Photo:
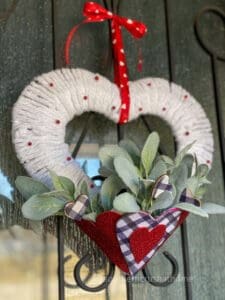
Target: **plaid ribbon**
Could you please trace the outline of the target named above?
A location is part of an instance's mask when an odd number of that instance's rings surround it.
[[[88,197],[85,195],[80,195],[76,198],[75,202],[69,202],[65,205],[64,210],[65,215],[70,219],[78,221],[82,219],[82,217],[84,214],[88,205],[89,201]]]

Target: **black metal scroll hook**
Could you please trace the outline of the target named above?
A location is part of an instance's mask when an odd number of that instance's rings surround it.
[[[85,256],[80,259],[80,260],[76,265],[74,269],[74,278],[77,283],[78,286],[84,290],[90,292],[98,292],[103,290],[107,288],[111,282],[114,276],[115,270],[115,265],[111,263],[109,265],[109,270],[104,282],[99,285],[95,287],[91,287],[85,284],[85,282],[81,277],[81,270],[82,266],[86,264],[91,258],[91,256],[90,254],[86,254]]]
[[[70,283],[65,280],[64,281],[65,288],[66,287],[71,289],[75,289],[79,287],[77,284],[72,284]],[[83,280],[85,284],[90,278],[91,278],[92,274],[91,270],[89,270],[89,271],[84,279]],[[64,266],[72,257],[72,255],[69,255],[65,257],[64,260]]]
[[[204,39],[201,34],[200,25],[200,18],[207,13],[212,13],[218,16],[225,22],[225,14],[224,10],[220,9],[219,7],[213,6],[208,6],[204,8],[197,14],[197,15],[195,19],[195,29],[197,37],[202,47],[211,55],[223,61],[225,61],[225,54],[218,53],[210,44],[205,42]]]
[[[163,254],[170,262],[172,266],[172,271],[170,276],[164,281],[158,281],[154,279],[154,276],[152,276],[148,268],[146,266],[142,271],[143,275],[148,282],[152,285],[158,287],[165,287],[173,283],[177,277],[178,275],[179,269],[177,261],[169,252],[165,251],[164,250]]]

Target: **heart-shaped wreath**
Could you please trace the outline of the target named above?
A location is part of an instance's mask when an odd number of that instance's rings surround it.
[[[205,190],[205,185],[210,182],[206,178],[212,162],[213,142],[210,123],[199,103],[184,89],[163,79],[157,78],[148,78],[129,83],[120,26],[125,27],[134,37],[141,38],[147,30],[142,23],[113,14],[94,2],[87,2],[84,7],[85,23],[112,20],[112,40],[115,62],[115,85],[101,75],[78,69],[64,69],[53,71],[36,78],[25,88],[13,109],[13,139],[18,157],[32,178],[26,177],[17,177],[16,184],[18,189],[27,201],[23,205],[22,210],[25,217],[34,220],[40,220],[56,214],[64,214],[75,221],[78,226],[102,249],[109,259],[127,273],[133,275],[144,266],[185,219],[189,212],[205,217],[210,213],[225,213],[225,208],[211,203],[200,203]],[[66,124],[76,116],[87,111],[98,112],[117,123],[123,124],[135,119],[144,114],[152,114],[161,117],[171,126],[178,145],[178,154],[174,160],[164,155],[158,155],[159,137],[154,131],[150,136],[141,150],[133,141],[123,140],[117,145],[103,147],[99,153],[101,164],[100,173],[104,179],[102,186],[97,187],[72,158],[68,146],[64,141]],[[71,40],[79,26],[75,26],[69,34],[66,46],[66,59],[69,60],[69,51]]]

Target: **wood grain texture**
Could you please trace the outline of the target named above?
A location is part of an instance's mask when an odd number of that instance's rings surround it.
[[[11,140],[11,109],[23,87],[35,76],[52,69],[64,66],[63,57],[63,48],[66,35],[73,26],[82,20],[81,12],[85,0],[53,0],[54,7],[51,7],[51,2],[46,0],[27,1],[19,0],[10,14],[0,24],[0,167],[3,174],[7,176],[12,186],[16,177],[24,171],[16,159]],[[205,199],[209,201],[224,204],[224,184],[221,168],[221,157],[219,148],[211,59],[199,44],[195,36],[193,24],[194,18],[198,11],[207,4],[218,5],[225,10],[225,6],[223,0],[169,0],[171,39],[171,47],[174,81],[182,85],[194,95],[204,107],[213,125],[216,147],[215,158],[211,175],[212,184]],[[225,278],[224,267],[225,234],[224,230],[225,220],[223,216],[215,216],[207,220],[191,216],[188,220],[188,232],[193,294],[193,299],[214,299],[223,300],[225,291],[224,282]],[[133,17],[146,23],[149,29],[149,33],[140,44],[143,50],[144,64],[143,72],[139,74],[136,70],[138,48],[134,41],[126,31],[124,35],[131,81],[146,76],[169,78],[168,59],[164,5],[164,0],[132,0],[132,5],[126,1],[122,1],[120,13],[125,16]],[[73,43],[71,51],[72,66],[85,68],[112,78],[112,69],[110,47],[108,40],[108,24],[86,24],[79,31]],[[140,273],[135,277],[133,285],[133,299],[186,299],[183,275],[183,260],[181,248],[181,236],[179,229],[164,247],[177,258],[180,268],[179,278],[170,286],[166,288],[157,288],[145,283]],[[86,143],[96,143],[100,145],[117,142],[117,136],[116,125],[95,113],[90,123],[90,129],[84,141]],[[74,223],[65,221],[65,227],[67,244],[75,251],[82,255],[89,250],[93,251],[94,265],[102,265],[102,260],[99,256],[99,252],[87,238],[75,228]],[[220,20],[208,17],[203,21],[203,33],[209,41],[215,43],[217,51],[221,51],[219,44],[223,42],[223,27]],[[152,129],[159,131],[161,137],[164,142],[163,146],[170,155],[174,155],[174,147],[170,128],[157,118],[149,116],[146,118]],[[124,126],[125,136],[131,138],[141,144],[145,141],[148,132],[141,119]],[[66,139],[68,143],[76,143],[87,119],[87,114],[75,119],[68,125]],[[170,266],[160,253],[149,263],[149,268],[154,276],[164,276],[170,272]],[[22,225],[26,224],[20,213],[21,200],[15,192],[16,201],[14,205],[6,207],[8,225],[18,223]],[[224,81],[225,77],[225,70],[224,63],[218,61],[218,71],[220,86],[221,100],[225,97]],[[0,7],[0,22],[3,13],[10,8],[12,1],[8,0],[1,0]],[[49,222],[47,226],[53,231],[55,222]],[[225,104],[221,104],[225,113]],[[215,35],[218,29],[220,36]]]
[[[7,16],[6,18],[2,18],[0,25],[0,146],[0,164],[1,172],[6,176],[13,187],[16,176],[24,172],[16,157],[11,140],[11,109],[25,85],[29,83],[34,76],[52,69],[53,64],[52,53],[52,39],[51,16],[51,6],[49,1],[38,0],[36,1],[27,1],[23,0],[17,1],[14,9],[7,13],[14,1],[4,0],[0,4],[0,17]],[[21,214],[21,200],[15,191],[15,204],[6,207],[6,218],[8,225],[18,223],[22,225],[26,223]]]
[[[174,66],[174,80],[192,92],[205,109],[212,123],[216,148],[213,166],[211,174],[212,183],[204,200],[224,205],[224,181],[221,170],[221,159],[218,140],[217,117],[215,111],[215,97],[212,76],[212,67],[210,57],[201,47],[196,39],[194,32],[193,23],[194,18],[199,11],[206,5],[206,1],[201,0],[197,1],[173,1],[169,1],[171,17],[172,49]],[[213,216],[208,220],[203,219],[192,216],[188,220],[188,232],[191,270],[193,293],[193,299],[224,299],[224,269],[225,265],[224,256],[224,232],[225,218],[222,216]],[[218,28],[214,33],[214,38],[211,37],[211,43],[218,39],[217,34],[221,29],[221,23],[215,18],[212,25],[207,28],[207,21],[203,26],[203,30],[205,35],[213,29],[211,28]],[[207,5],[218,5],[225,10],[224,1],[207,1]],[[220,72],[220,80],[224,82],[225,76],[225,72]],[[221,92],[222,100],[225,95],[221,88]]]

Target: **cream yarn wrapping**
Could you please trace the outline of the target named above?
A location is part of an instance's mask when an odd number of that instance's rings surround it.
[[[69,146],[64,142],[66,124],[76,116],[88,111],[92,111],[100,113],[117,123],[119,118],[120,104],[120,96],[118,87],[105,78],[101,76],[82,69],[61,69],[41,75],[33,80],[23,91],[13,108],[13,125],[12,130],[13,142],[19,159],[23,164],[29,174],[45,183],[50,185],[49,170],[53,170],[59,175],[65,176],[73,180],[75,184],[87,177],[76,162],[70,158]],[[159,116],[171,126],[178,145],[178,151],[191,142],[196,141],[190,152],[195,153],[200,163],[212,163],[213,147],[213,139],[210,122],[200,104],[186,91],[181,87],[175,84],[170,85],[168,81],[160,78],[146,78],[130,83],[131,104],[130,109],[130,121],[144,114],[149,114]]]

